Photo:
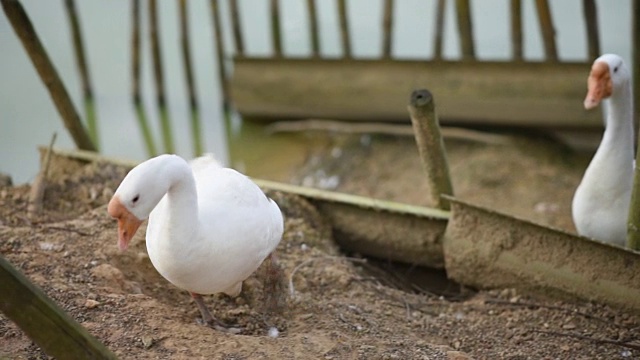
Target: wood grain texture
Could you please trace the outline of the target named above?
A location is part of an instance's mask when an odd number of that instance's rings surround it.
[[[406,107],[406,97],[416,88],[427,88],[438,98],[438,114],[442,124],[480,124],[566,128],[602,128],[602,114],[598,111],[589,112],[583,109],[582,103],[586,90],[586,79],[590,65],[581,63],[561,63],[454,62],[396,61],[376,60],[256,59],[236,58],[234,62],[234,75],[231,81],[231,92],[236,106],[242,115],[257,118],[329,118],[345,120],[388,121],[410,122]]]

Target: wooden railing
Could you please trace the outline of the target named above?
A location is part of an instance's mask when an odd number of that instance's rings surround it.
[[[315,0],[307,0],[311,53],[307,58],[288,58],[282,51],[282,35],[277,0],[271,0],[270,12],[272,28],[273,55],[269,57],[248,56],[242,44],[244,35],[241,30],[237,0],[230,0],[234,45],[234,74],[225,77],[226,95],[244,116],[259,118],[283,118],[330,117],[351,120],[395,120],[406,121],[405,96],[416,86],[430,88],[440,103],[441,118],[444,122],[483,123],[506,125],[573,127],[602,127],[600,112],[586,112],[581,106],[590,64],[600,53],[596,3],[592,0],[582,0],[587,47],[584,61],[564,62],[559,59],[554,27],[554,21],[548,0],[534,0],[544,48],[544,61],[526,61],[523,56],[522,0],[509,1],[512,54],[510,61],[500,62],[500,69],[493,70],[495,62],[477,60],[471,10],[469,0],[456,0],[455,4],[461,59],[456,61],[443,61],[443,43],[445,0],[438,0],[435,11],[433,58],[420,61],[411,61],[394,58],[392,54],[394,0],[384,0],[381,23],[382,33],[382,53],[379,59],[353,59],[347,0],[337,0],[337,15],[343,56],[338,59],[322,57],[319,47],[318,19]],[[638,58],[638,6],[634,1],[634,57]],[[482,86],[486,87],[484,94],[455,91],[467,86],[483,92]],[[635,61],[633,69],[636,79],[639,73],[640,61]],[[496,79],[496,72],[502,71],[510,76]],[[636,80],[636,100],[640,91]],[[580,16],[580,14],[564,14],[561,16]],[[473,81],[466,79],[471,72]],[[403,79],[391,83],[389,79]],[[221,73],[232,73],[224,68]],[[332,93],[343,98],[336,99]]]

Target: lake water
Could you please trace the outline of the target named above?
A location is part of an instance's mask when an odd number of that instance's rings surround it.
[[[130,97],[130,39],[131,25],[130,0],[82,0],[77,2],[97,105],[101,152],[108,156],[144,160],[146,155]],[[5,16],[0,14],[0,172],[11,174],[16,184],[31,181],[39,169],[37,146],[48,144],[54,132],[58,134],[57,147],[70,148],[74,146],[48,94]],[[205,148],[227,163],[229,155],[216,67],[209,0],[189,0],[189,9],[192,52]],[[191,158],[189,115],[179,38],[178,1],[159,1],[162,49],[166,89],[177,152]],[[22,0],[23,4],[78,109],[82,114],[81,90],[63,0]],[[432,47],[435,0],[396,0],[392,55],[407,59],[429,59],[432,54]],[[510,55],[508,0],[471,0],[477,54],[480,59],[507,60]],[[348,0],[348,8],[354,57],[375,58],[381,54],[381,36],[382,0]],[[631,64],[631,0],[598,0],[601,51],[619,53]],[[552,0],[551,7],[555,20],[559,53],[561,60],[581,60],[586,58],[586,40],[582,15],[582,0]],[[247,55],[260,56],[271,54],[270,24],[268,16],[269,0],[239,0]],[[305,0],[281,0],[284,53],[291,56],[307,56],[311,50]],[[337,58],[341,53],[336,0],[318,0],[318,11],[322,55]],[[148,42],[146,1],[143,1],[143,79],[144,101],[156,140],[160,146],[158,115],[155,108],[152,73]],[[525,58],[532,60],[543,60],[543,49],[532,0],[523,2]],[[452,1],[448,1],[445,23],[444,57],[451,59],[460,57]],[[220,1],[227,54],[232,54],[227,1]],[[230,132],[236,133],[242,129],[242,120],[236,117]]]

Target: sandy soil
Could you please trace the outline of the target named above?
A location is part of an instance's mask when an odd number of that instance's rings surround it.
[[[216,317],[244,328],[241,335],[230,335],[199,325],[197,309],[186,292],[174,287],[157,274],[146,255],[143,230],[139,232],[127,253],[117,251],[115,227],[104,207],[126,170],[102,164],[79,165],[56,163],[52,182],[46,192],[45,211],[33,220],[26,216],[28,187],[0,187],[0,252],[109,348],[123,359],[450,359],[640,359],[639,316],[595,303],[549,299],[508,289],[478,292],[446,282],[445,274],[340,252],[332,240],[330,227],[311,205],[301,198],[278,193],[269,193],[280,205],[286,217],[286,231],[278,250],[284,271],[280,290],[274,294],[263,290],[263,269],[246,281],[243,294],[237,299],[216,295],[206,299]],[[540,222],[571,230],[570,199],[588,160],[547,139],[517,138],[513,146],[498,146],[456,141],[447,143],[456,196]],[[291,181],[423,205],[426,187],[413,139],[382,136],[334,136],[328,147],[309,152],[306,166],[291,174]],[[31,359],[47,358],[10,320],[0,314],[0,358]],[[267,310],[268,296],[275,297],[281,305],[278,311]],[[269,329],[275,327],[279,332],[276,337],[269,336]]]

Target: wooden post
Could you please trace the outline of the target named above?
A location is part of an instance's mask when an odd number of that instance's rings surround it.
[[[411,95],[410,103],[408,109],[413,127],[419,153],[428,178],[430,193],[429,195],[431,204],[436,207],[443,210],[449,210],[450,206],[449,201],[440,196],[443,194],[453,196],[453,187],[451,183],[445,148],[441,134],[433,97],[431,93],[427,89],[413,91]]]
[[[148,122],[141,95],[140,80],[140,0],[131,0],[132,10],[132,32],[131,39],[132,83],[132,100],[136,113],[136,117],[143,136],[148,156],[152,157],[158,154],[156,146]]]
[[[233,37],[236,55],[240,56],[244,56],[244,45],[243,38],[241,30],[241,22],[239,8],[238,10],[237,0],[230,0],[229,3],[230,7],[232,24],[233,32]],[[212,3],[216,1],[217,0],[212,0]],[[219,29],[221,25],[217,25]],[[215,22],[218,23],[218,21]]]
[[[74,47],[74,51],[82,85],[85,109],[86,121],[89,135],[97,148],[99,148],[99,134],[96,117],[95,105],[92,86],[86,59],[81,29],[77,12],[74,0],[65,0],[65,6],[71,26],[72,40]]]
[[[536,0],[536,5],[540,27],[544,43],[546,59],[549,61],[557,62],[558,58],[555,40],[555,31],[548,2],[547,0]]]
[[[636,164],[634,172],[634,180],[628,221],[627,246],[633,250],[640,251],[640,169],[637,164],[640,159],[640,146],[638,146],[636,156]],[[640,105],[640,49],[637,48],[640,44],[640,24],[637,23],[640,21],[640,5],[637,0],[632,3],[632,20],[633,44],[632,48],[633,64],[633,73],[634,101],[636,107]],[[636,114],[634,120],[634,124],[637,129],[638,121],[638,112],[636,109]],[[639,142],[640,144],[640,136],[638,136]]]
[[[383,58],[390,59],[392,50],[392,40],[393,18],[393,0],[385,0],[384,4],[383,23]]]
[[[522,31],[522,11],[521,0],[511,0],[511,29],[512,51],[513,60],[518,61],[523,61]]]
[[[223,101],[223,110],[226,114],[230,107],[230,100],[228,80],[225,69],[224,56],[224,43],[223,41],[221,21],[219,11],[218,0],[211,0],[210,4],[215,42],[216,59],[218,64],[218,73],[221,89]],[[236,51],[238,56],[242,56],[242,53],[238,52],[243,48],[238,48],[236,43]],[[232,3],[236,1],[232,1]]]
[[[456,9],[458,26],[460,41],[462,56],[463,60],[475,60],[475,52],[472,29],[471,13],[469,0],[456,0]]]
[[[117,359],[115,355],[89,333],[58,306],[39,288],[33,284],[0,255],[0,284],[2,284],[3,293],[0,302],[0,310],[19,326],[40,348],[50,356],[60,359]],[[2,0],[3,3],[9,0]]]
[[[168,153],[174,153],[175,149],[173,140],[173,136],[170,123],[168,106],[165,95],[163,69],[160,46],[158,13],[156,0],[149,0],[150,37],[154,75],[156,94],[163,140],[164,146],[164,151]]]
[[[33,26],[24,9],[18,0],[0,0],[4,11],[15,32],[18,36],[31,61],[48,91],[66,127],[78,148],[85,150],[93,151],[97,150],[96,146],[88,135],[66,89],[59,76],[54,66],[50,60]]]
[[[314,0],[307,0],[307,7],[309,20],[311,44],[312,46],[312,56],[319,57],[320,53],[319,32],[317,20],[317,16],[316,1]]]
[[[272,21],[272,38],[274,53],[274,57],[282,57],[282,39],[280,19],[279,8],[279,0],[271,0],[270,3],[271,5],[270,10]]]
[[[435,29],[434,50],[434,59],[438,60],[442,60],[443,43],[444,23],[445,8],[446,4],[445,0],[438,0],[437,4],[436,13]]]
[[[47,185],[47,181],[48,173],[52,151],[53,146],[57,137],[57,133],[54,132],[45,156],[39,172],[31,185],[27,210],[29,218],[33,220],[42,210],[44,196]]]
[[[186,0],[180,0],[179,7],[180,17],[181,39],[183,61],[189,101],[191,117],[191,125],[193,148],[194,155],[199,156],[203,154],[204,150],[202,137],[202,133],[199,116],[199,109],[197,99],[197,95],[194,82],[190,51],[188,11]]]
[[[640,123],[640,49],[640,4],[638,1],[634,1],[632,7],[632,38],[633,44],[632,42],[633,71],[633,87],[635,110],[634,127],[636,138],[640,140],[640,136],[638,136],[638,131]]]
[[[346,0],[338,0],[338,8],[339,14],[340,30],[342,42],[343,50],[343,58],[352,58],[351,46],[349,30],[347,9],[346,4]]]
[[[598,29],[597,12],[596,5],[594,0],[583,0],[583,6],[588,46],[588,52],[589,60],[593,61],[600,56],[599,32]]]

